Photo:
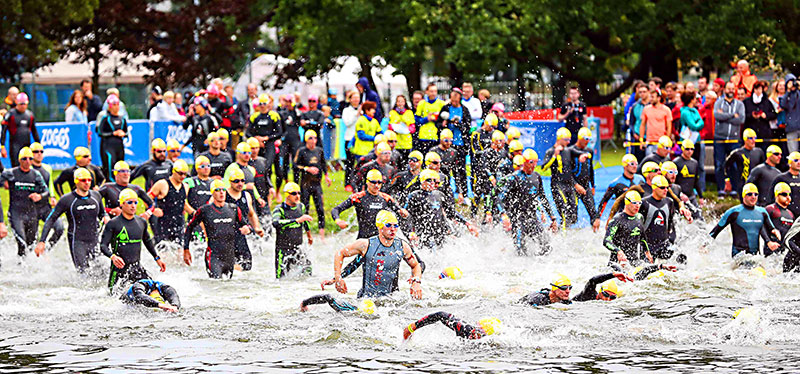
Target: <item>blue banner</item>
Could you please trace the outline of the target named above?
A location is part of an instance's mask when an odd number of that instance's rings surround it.
[[[37,123],[36,125],[40,135],[40,142],[43,146],[44,150],[44,158],[43,162],[49,165],[54,169],[64,169],[73,165],[75,162],[73,155],[74,149],[81,146],[86,147],[88,144],[87,133],[88,135],[88,126],[83,123],[74,123],[57,122],[53,123]],[[2,160],[5,167],[11,167],[7,158]]]
[[[158,122],[153,122],[153,138],[160,138],[166,142],[170,140],[175,140],[182,145],[186,144],[191,137],[191,129],[184,129],[180,123],[168,121],[162,121]],[[180,158],[187,162],[190,165],[194,163],[193,150],[190,143],[182,151]],[[149,155],[149,147],[146,151]]]
[[[538,154],[540,159],[544,158],[545,151],[554,145],[558,128],[562,127],[562,124],[557,121],[524,121],[510,120],[510,126],[517,128],[521,134],[520,140],[525,148],[532,148]]]
[[[150,126],[148,120],[128,120],[128,135],[123,141],[125,148],[125,161],[130,165],[138,165],[147,161],[150,157],[149,153],[150,133]],[[95,122],[93,120],[88,126],[92,133],[91,138],[92,140],[90,149],[92,153],[92,162],[97,165],[101,165],[102,161],[100,153],[100,138],[96,132]],[[54,169],[58,168],[53,164]]]
[[[588,117],[586,123],[587,121],[587,126],[591,131],[593,136],[591,141],[589,142],[588,147],[592,148],[594,151],[593,157],[596,163],[600,162],[601,149],[600,145],[600,126],[601,122],[599,117]]]

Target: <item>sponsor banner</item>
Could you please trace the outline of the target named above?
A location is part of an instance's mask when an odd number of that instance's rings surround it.
[[[43,162],[49,165],[54,169],[64,169],[72,166],[75,162],[73,155],[74,149],[81,146],[88,147],[88,126],[83,123],[50,122],[48,123],[37,123],[36,125],[40,135],[40,142],[43,146],[44,150],[44,158]],[[7,157],[2,160],[5,167],[11,167]]]
[[[174,140],[183,145],[187,143],[191,137],[192,133],[190,128],[184,129],[181,124],[169,121],[160,121],[158,122],[152,122],[153,130],[153,137],[162,139],[166,142]],[[190,144],[183,148],[180,158],[191,164],[194,162],[192,145]],[[147,153],[149,153],[149,144],[148,146]],[[237,145],[233,145],[234,149]]]
[[[614,116],[613,109],[609,106],[602,106],[598,107],[587,107],[587,111],[588,117],[596,117],[600,119],[600,140],[608,140],[613,138],[614,128]],[[512,112],[505,113],[505,118],[512,120],[526,120],[530,121],[545,120],[555,120],[557,117],[558,109],[541,109],[537,110]]]
[[[588,117],[587,120],[587,126],[591,131],[593,136],[588,145],[592,149],[594,150],[593,155],[595,162],[599,162],[600,158],[601,147],[599,143],[601,138],[601,129],[600,125],[601,121],[600,118],[594,117]]]
[[[555,144],[557,130],[564,125],[560,122],[556,121],[533,121],[511,120],[509,125],[520,130],[521,136],[520,140],[525,148],[533,148],[542,160],[546,151]],[[594,148],[594,156],[595,162],[599,162],[600,156],[600,147],[596,146],[600,135],[599,126],[599,119],[595,118],[590,118],[586,120],[588,126],[592,131],[594,137],[589,146]]]

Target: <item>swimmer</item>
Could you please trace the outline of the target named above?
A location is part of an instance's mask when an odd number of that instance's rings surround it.
[[[424,316],[417,321],[410,324],[403,330],[403,336],[404,340],[408,340],[416,330],[425,326],[440,322],[455,332],[457,337],[473,340],[482,338],[497,333],[501,328],[502,324],[500,320],[496,318],[485,318],[480,320],[476,326],[465,323],[451,314],[441,311]]]
[[[121,297],[123,301],[130,304],[139,305],[152,308],[158,308],[170,312],[177,312],[181,306],[180,300],[176,290],[172,287],[161,282],[148,279],[142,279],[135,282]]]

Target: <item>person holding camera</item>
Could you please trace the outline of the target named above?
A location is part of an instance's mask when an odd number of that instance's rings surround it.
[[[743,100],[745,108],[745,118],[744,129],[753,129],[758,139],[766,140],[772,137],[772,129],[769,122],[776,119],[777,115],[773,106],[765,94],[768,84],[766,81],[757,81],[753,86],[752,90],[752,95]],[[757,144],[765,153],[769,144],[765,141]]]
[[[800,138],[800,92],[798,89],[798,81],[795,75],[790,73],[786,77],[786,94],[779,99],[780,106],[784,111],[785,115],[787,139],[787,144],[789,152],[794,152],[800,150],[798,146],[798,138]]]
[[[462,196],[466,196],[467,192],[466,158],[469,148],[468,141],[470,136],[471,124],[471,118],[469,110],[462,105],[462,99],[463,93],[460,88],[455,87],[451,90],[449,103],[443,106],[439,114],[437,125],[441,131],[446,128],[450,130],[453,134],[453,147],[456,152],[456,157],[452,170],[455,181],[458,191]]]
[[[568,101],[561,106],[558,116],[558,122],[564,122],[564,126],[569,130],[572,135],[569,145],[574,145],[577,141],[577,135],[581,127],[586,126],[586,119],[587,109],[585,104],[580,101],[580,89],[576,86],[571,86],[569,90]]]

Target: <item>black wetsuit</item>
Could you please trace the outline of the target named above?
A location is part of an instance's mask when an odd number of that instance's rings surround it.
[[[209,150],[199,154],[206,157],[209,159],[211,168],[210,177],[223,177],[229,165],[233,163],[233,159],[229,153],[221,150],[217,155],[213,155],[210,150]]]
[[[632,178],[627,178],[624,173],[623,174],[611,181],[606,191],[599,204],[598,211],[598,215],[602,215],[607,203],[610,201],[614,201],[617,197],[624,195],[631,186],[639,184],[646,184],[644,177],[639,174],[633,174]]]
[[[103,205],[101,195],[96,191],[90,190],[86,196],[81,196],[75,191],[61,197],[49,215],[43,227],[39,241],[43,243],[54,224],[62,214],[66,214],[68,225],[67,239],[74,265],[79,272],[85,271],[89,266],[89,260],[96,256],[99,233],[99,222],[107,215]]]
[[[144,188],[147,192],[152,188],[153,184],[159,180],[168,178],[171,174],[172,166],[172,162],[166,159],[163,161],[158,161],[154,159],[151,159],[138,166],[131,172],[130,182],[136,181],[134,180],[142,175],[145,179]]]
[[[415,232],[423,246],[432,249],[439,248],[443,243],[450,230],[449,218],[463,224],[468,222],[461,214],[456,211],[452,198],[448,198],[445,194],[438,190],[428,191],[422,190],[418,190],[409,194],[404,208],[410,213],[408,232]]]
[[[698,195],[702,196],[703,191],[702,190],[699,182],[700,166],[697,160],[691,158],[687,160],[683,157],[676,157],[671,161],[676,164],[678,172],[675,182],[676,183],[681,186],[681,190],[690,200],[694,198]],[[696,201],[692,202],[696,204]]]
[[[185,224],[185,219],[183,213],[187,196],[186,187],[182,182],[177,189],[172,183],[170,179],[166,179],[168,191],[165,197],[161,199],[155,198],[155,207],[161,209],[163,214],[158,220],[159,230],[154,232],[155,242],[158,243],[165,241],[180,243],[183,235]]]
[[[142,279],[135,282],[120,298],[127,303],[139,305],[154,308],[159,306],[159,301],[149,295],[154,291],[158,291],[162,298],[171,305],[180,308],[181,304],[177,291],[172,287],[163,283],[149,279]]]
[[[235,236],[234,243],[235,255],[237,263],[241,265],[243,271],[248,271],[252,269],[252,256],[245,235],[241,234],[241,232],[237,232]],[[248,217],[252,206],[256,204],[247,198],[249,195],[246,190],[243,190],[238,199],[233,198],[229,190],[226,196],[226,202],[236,205],[244,216]],[[252,204],[247,204],[249,200]]]
[[[539,291],[535,291],[526,295],[517,302],[521,304],[526,304],[530,306],[545,306],[549,305],[553,303],[549,296],[550,290],[544,288]],[[559,303],[565,304],[569,304],[572,302],[568,300],[564,300]]]
[[[582,195],[575,191],[576,198],[582,202],[590,218],[590,221],[593,222],[600,217],[595,206],[594,194],[593,191],[595,187],[595,175],[593,163],[593,157],[587,158],[585,162],[581,163],[578,158],[583,152],[593,156],[593,150],[589,147],[581,149],[576,144],[571,146],[573,155],[577,155],[573,161],[573,172],[575,182],[583,187],[587,192]]]
[[[783,272],[800,272],[800,236],[796,235],[800,232],[800,222],[796,222],[788,231],[785,237],[783,237],[782,249],[786,249],[787,251],[783,264]]]
[[[315,109],[310,109],[310,110],[300,115],[300,121],[307,121],[303,127],[306,131],[313,130],[317,135],[319,139],[317,146],[322,150],[322,143],[321,139],[322,133],[322,127],[325,123],[325,118],[324,114],[321,110]]]
[[[723,171],[727,171],[731,166],[735,166],[736,173],[729,175],[734,189],[734,192],[739,193],[743,185],[742,182],[748,180],[751,170],[757,166],[765,162],[766,158],[764,151],[760,147],[755,147],[751,150],[749,150],[743,146],[735,150],[729,154],[725,161]],[[758,191],[761,193],[772,194],[766,191]]]
[[[765,207],[765,208],[773,224],[780,234],[781,238],[785,238],[795,219],[795,217],[789,209],[781,206],[777,203],[773,203]],[[768,256],[775,253],[765,245],[763,249],[764,256]]]
[[[252,166],[255,171],[254,179],[254,183],[256,190],[261,197],[265,199],[269,196],[269,192],[272,187],[271,177],[272,163],[268,162],[264,157],[259,156],[250,160],[249,165]],[[269,214],[269,207],[267,206],[262,207],[256,203],[256,210],[259,216],[263,216]]]
[[[128,126],[127,121],[124,117],[107,113],[97,124],[98,135],[100,138],[100,155],[102,162],[103,172],[107,179],[113,181],[114,177],[111,170],[117,161],[124,160],[125,152],[123,141],[124,137],[119,137],[112,134],[117,130],[123,130],[127,136],[128,130]]]
[[[637,170],[637,174],[642,174],[642,169],[645,163],[649,162],[653,162],[660,166],[665,162],[670,160],[668,155],[663,157],[657,154],[657,152],[653,152],[653,153],[643,158],[639,164]]]
[[[795,217],[800,217],[800,173],[796,176],[792,175],[790,171],[779,174],[774,180],[770,189],[768,190],[774,192],[774,188],[778,183],[783,182],[787,183],[790,187],[791,191],[791,202],[788,208],[791,210]],[[765,194],[766,192],[760,192],[760,194]]]
[[[12,169],[5,169],[0,176],[0,185],[7,181],[9,192],[9,205],[8,216],[11,232],[15,237],[18,247],[18,254],[23,257],[36,241],[36,233],[39,223],[38,206],[28,196],[33,193],[38,193],[44,201],[49,200],[49,191],[40,173],[32,168],[25,173],[19,166]]]
[[[582,302],[587,301],[596,300],[598,293],[596,289],[598,285],[604,282],[615,278],[612,272],[606,274],[602,274],[592,277],[587,283],[583,290],[577,295],[570,300],[573,302]]]
[[[43,222],[46,221],[49,214],[52,209],[49,198],[43,198],[37,203],[39,220]],[[64,230],[64,225],[60,220],[56,220],[52,228],[53,233],[47,241],[50,247],[55,245],[63,234]],[[48,165],[46,168],[44,164],[40,164],[39,166],[31,165],[31,168],[38,171],[43,177],[45,185],[52,186],[51,180],[52,176],[52,170]],[[55,193],[54,189],[48,189],[51,198],[55,198]]]
[[[643,216],[644,238],[654,258],[665,259],[672,257],[674,250],[671,248],[676,238],[674,223],[674,217],[676,210],[674,200],[668,197],[657,200],[652,195],[643,199],[639,213]]]
[[[617,263],[617,254],[621,249],[630,263],[636,265],[643,261],[647,261],[645,253],[649,251],[644,233],[644,219],[642,214],[638,213],[632,217],[623,211],[619,211],[608,224],[603,244],[610,252],[609,264]]]
[[[304,204],[300,203],[293,207],[290,206],[284,202],[273,210],[272,217],[272,224],[276,231],[275,266],[276,274],[276,278],[280,278],[295,268],[300,268],[303,273],[311,274],[311,265],[301,247],[303,243],[303,233],[309,230],[307,222],[299,223],[295,221],[306,213]]]
[[[209,178],[204,180],[197,176],[184,179],[183,183],[187,188],[187,202],[193,209],[197,210],[202,206],[208,204],[212,197],[212,193],[210,190],[210,186],[213,179]]]
[[[388,210],[397,213],[401,208],[397,203],[390,195],[380,192],[374,196],[365,190],[354,194],[332,209],[331,214],[334,220],[340,219],[340,213],[352,207],[356,209],[356,217],[358,221],[358,232],[357,239],[373,237],[378,234],[378,230],[375,224],[375,220],[378,213],[382,210]]]
[[[491,183],[492,177],[496,178],[494,174],[497,166],[503,159],[507,158],[505,154],[505,150],[500,149],[488,148],[480,154],[479,160],[472,170],[474,191],[476,198],[485,202],[491,193],[495,185]],[[473,212],[477,212],[478,205],[476,200],[476,204],[473,204]]]
[[[293,159],[297,151],[302,145],[302,140],[299,134],[300,117],[294,108],[282,108],[278,111],[281,115],[283,122],[284,136],[280,150],[281,168],[278,176],[280,180],[276,185],[281,186],[283,180],[289,181],[289,166]],[[299,176],[295,167],[295,180],[299,180]]]
[[[66,193],[63,189],[63,184],[66,182],[69,186],[71,191],[75,190],[74,173],[81,166],[74,165],[62,171],[60,175],[54,180],[54,187],[58,196],[62,196]],[[95,165],[91,164],[81,167],[88,170],[92,176],[92,181],[90,188],[92,189],[105,183],[106,179],[101,169]]]
[[[376,160],[374,160],[365,164],[359,168],[353,177],[353,187],[357,192],[366,189],[366,175],[373,169],[381,172],[383,179],[383,185],[381,189],[382,192],[386,192],[388,188],[389,183],[398,171],[388,163],[382,165]]]
[[[207,237],[207,247],[205,251],[204,260],[209,278],[220,278],[224,275],[232,276],[236,260],[235,245],[237,236],[242,234],[238,229],[248,225],[241,209],[234,204],[224,203],[221,208],[214,203],[209,203],[198,208],[190,220],[184,234],[183,242],[184,248],[188,248],[194,229],[203,223]]]
[[[147,229],[147,221],[138,216],[133,216],[131,220],[121,215],[112,219],[106,224],[101,237],[100,250],[109,258],[113,255],[121,256],[125,264],[121,269],[116,267],[112,261],[108,285],[111,290],[120,279],[124,282],[151,278],[140,264],[141,247],[142,243],[155,260],[159,260],[153,241]]]
[[[487,131],[481,128],[471,134],[470,142],[473,182],[473,191],[476,196],[480,196],[489,193],[492,186],[488,176],[492,175],[488,169],[493,167],[492,164],[496,164],[497,158],[501,156],[497,151],[491,152],[492,136],[493,130]]]
[[[447,149],[442,149],[440,145],[435,146],[430,148],[427,152],[433,152],[438,153],[441,159],[441,163],[440,172],[444,174],[449,177],[454,173],[455,173],[454,169],[457,164],[457,152],[455,148],[451,146]],[[448,183],[448,189],[451,187]]]
[[[389,163],[399,171],[403,165],[402,161],[404,156],[396,149],[392,149]],[[356,168],[359,168],[365,164],[369,162],[374,161],[377,157],[374,148],[365,155],[359,159],[357,165],[356,163]]]
[[[547,243],[539,216],[539,212],[543,210],[551,220],[555,218],[552,208],[545,195],[543,182],[540,175],[535,172],[527,174],[522,170],[518,170],[503,180],[501,184],[502,188],[497,197],[495,204],[499,214],[505,213],[509,216],[513,231],[515,247],[519,255],[528,254],[527,239],[534,239],[539,250],[538,254],[543,254],[549,250],[549,243]]]
[[[551,191],[557,210],[562,218],[562,224],[564,228],[568,227],[577,222],[577,201],[575,195],[575,181],[573,175],[573,164],[581,154],[576,154],[574,149],[565,146],[557,155],[553,146],[546,151],[544,158],[546,161],[542,168],[551,170]]]
[[[295,156],[294,163],[295,167],[300,171],[301,177],[301,201],[305,207],[309,207],[311,197],[313,197],[318,218],[318,229],[324,229],[325,225],[323,190],[321,184],[321,179],[323,175],[327,175],[326,163],[323,149],[317,146],[313,150],[306,147],[300,148]],[[308,167],[317,167],[319,172],[315,175],[302,169]]]
[[[453,194],[454,193],[452,187],[450,183],[450,177],[439,171],[439,176],[440,180],[437,189],[450,199],[453,203],[455,202]],[[414,191],[421,189],[421,183],[419,177],[417,173],[405,187],[405,198],[402,200],[397,199],[401,204],[405,204],[408,194]],[[387,192],[382,187],[381,192]]]
[[[357,307],[347,302],[338,300],[328,294],[319,294],[321,295],[316,295],[303,300],[300,306],[306,307],[310,305],[323,304],[328,303],[332,309],[338,312],[349,311],[355,311],[359,309]]]
[[[395,174],[395,175],[390,182],[386,192],[395,198],[399,202],[405,201],[407,194],[411,192],[408,188],[415,180],[418,174],[413,174],[410,170],[406,170]]]
[[[774,202],[774,196],[773,183],[781,173],[779,169],[770,165],[765,162],[753,168],[746,182],[755,184],[759,192],[758,200],[756,205],[761,206],[766,206]]]
[[[148,209],[154,207],[154,201],[146,192],[146,191],[139,186],[134,184],[130,184],[123,186],[116,183],[107,183],[102,185],[98,191],[104,200],[105,202],[105,212],[111,215],[111,210],[120,207],[119,200],[119,195],[123,189],[132,189],[142,201],[147,205]]]
[[[468,339],[480,339],[486,336],[486,332],[481,328],[470,325],[465,323],[451,314],[441,311],[424,316],[415,323],[415,330],[428,325],[440,322],[455,332],[457,337]]]
[[[267,165],[272,166],[276,159],[275,146],[275,141],[280,139],[284,136],[283,122],[279,114],[273,110],[266,113],[254,113],[251,117],[250,126],[248,129],[250,137],[260,136],[267,138],[261,143],[260,154],[266,161]]]
[[[209,134],[214,131],[218,130],[219,124],[215,117],[207,113],[202,116],[196,114],[188,117],[182,126],[185,130],[191,127],[192,134],[187,143],[192,145],[193,154],[195,159],[201,154],[208,150],[208,145],[205,143]]]
[[[31,145],[31,136],[35,142],[40,142],[39,134],[36,128],[34,115],[31,110],[25,110],[25,112],[21,112],[16,108],[12,108],[6,114],[2,121],[2,127],[0,130],[0,144],[5,145],[6,139],[6,133],[10,134],[9,141],[9,147],[8,154],[12,167],[19,166],[18,153],[22,148]]]

